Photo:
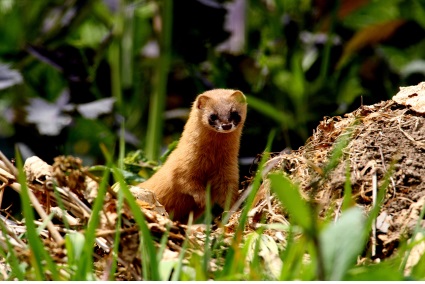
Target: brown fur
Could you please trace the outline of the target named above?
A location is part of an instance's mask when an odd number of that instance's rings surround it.
[[[161,203],[172,216],[174,220],[187,221],[190,212],[193,211],[195,220],[204,212],[206,204],[206,187],[209,182],[211,186],[211,201],[225,208],[226,201],[232,205],[238,197],[239,178],[238,159],[241,133],[246,116],[247,106],[245,97],[240,91],[224,89],[215,89],[199,95],[193,105],[187,122],[177,147],[170,155],[164,165],[148,180],[138,186],[153,191]],[[210,125],[208,119],[215,113],[223,125],[230,122],[226,119],[235,111],[240,115],[240,121],[232,132],[219,132]]]

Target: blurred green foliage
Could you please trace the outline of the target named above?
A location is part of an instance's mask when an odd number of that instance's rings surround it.
[[[191,103],[198,94],[208,89],[222,87],[240,89],[249,97],[249,112],[242,142],[241,157],[254,157],[263,150],[270,128],[279,128],[272,151],[280,151],[286,147],[296,148],[303,144],[323,116],[341,115],[360,106],[391,98],[401,86],[415,84],[425,79],[425,3],[419,0],[342,1],[304,0],[239,0],[233,1],[205,0],[145,1],[105,0],[30,1],[0,0],[0,33],[2,37],[0,49],[0,150],[13,157],[13,144],[18,143],[47,161],[60,154],[72,154],[80,157],[90,164],[104,162],[99,146],[102,142],[110,149],[117,150],[121,126],[125,128],[126,151],[144,149],[149,159],[156,160],[167,145],[179,138]]]

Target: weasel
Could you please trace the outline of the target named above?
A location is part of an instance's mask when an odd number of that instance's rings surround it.
[[[210,184],[211,205],[218,204],[224,209],[226,205],[232,206],[238,198],[239,179],[238,156],[241,134],[247,111],[246,99],[243,93],[237,90],[223,89],[215,89],[199,94],[192,106],[189,117],[184,127],[183,132],[176,148],[170,155],[162,167],[149,179],[138,186],[153,191],[156,195],[159,201],[173,218],[182,222],[187,222],[190,212],[194,213],[194,219],[198,218],[204,212],[206,205],[206,187]]]

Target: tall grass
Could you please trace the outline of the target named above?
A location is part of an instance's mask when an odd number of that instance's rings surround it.
[[[26,180],[25,175],[23,172],[23,165],[21,157],[17,150],[16,155],[17,166],[19,173],[18,179],[21,186],[21,190],[20,194],[25,221],[26,229],[26,236],[30,250],[30,263],[34,272],[33,277],[34,280],[46,280],[50,279],[55,280],[60,280],[56,265],[49,253],[45,249],[43,243],[40,238],[39,234],[34,222],[35,218],[32,208],[27,186],[26,185]]]
[[[170,67],[171,53],[172,19],[173,0],[163,0],[161,7],[161,11],[162,28],[160,38],[160,55],[158,59],[157,66],[153,80],[152,87],[153,85],[153,91],[151,95],[151,101],[149,109],[149,114],[146,144],[145,150],[148,158],[157,161],[160,154],[160,146],[162,141],[166,92],[167,92],[167,78]]]

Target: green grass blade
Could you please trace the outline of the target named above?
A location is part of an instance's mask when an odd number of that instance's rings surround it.
[[[118,168],[121,170],[124,170],[125,149],[125,121],[123,118],[120,127],[119,146]]]
[[[211,185],[209,184],[207,185],[206,196],[206,202],[205,219],[206,229],[205,233],[206,237],[204,245],[203,266],[203,272],[204,276],[208,275],[210,259],[211,259],[211,249],[210,251],[211,243],[211,237],[210,239],[211,231],[211,224],[212,220],[211,205]],[[206,279],[201,279],[203,280],[208,280]]]
[[[176,261],[173,260],[169,261],[162,261],[162,259],[164,252],[167,247],[167,243],[171,227],[171,223],[167,223],[166,226],[166,230],[162,236],[160,241],[160,245],[159,249],[157,253],[157,262],[159,265],[159,272],[161,280],[162,281],[168,281],[170,278],[173,269],[175,265]]]
[[[180,277],[182,273],[183,265],[183,259],[186,253],[188,245],[188,238],[185,238],[180,253],[179,258],[176,265],[175,270],[175,271],[173,274],[171,281],[176,281],[180,280]],[[193,215],[194,214],[190,213],[188,223],[188,225],[189,229],[192,224],[193,220]]]
[[[18,180],[21,185],[21,190],[20,194],[25,222],[27,232],[26,232],[29,245],[31,252],[31,262],[34,269],[36,280],[47,280],[46,275],[51,274],[52,279],[59,280],[59,275],[56,266],[48,252],[44,249],[44,245],[37,233],[37,230],[34,221],[35,221],[33,209],[30,201],[25,175],[23,171],[23,163],[20,155],[18,151],[16,151],[16,157],[18,172]]]
[[[251,108],[274,120],[280,124],[280,125],[284,125],[291,129],[292,129],[295,124],[295,122],[292,116],[283,112],[275,107],[271,104],[253,96],[246,95],[247,101],[250,107]]]
[[[330,23],[328,32],[328,36],[323,50],[322,60],[320,68],[320,74],[318,79],[321,84],[322,85],[326,85],[326,83],[329,79],[328,75],[331,64],[331,52],[333,36],[335,28],[337,21],[337,16],[339,9],[340,5],[340,1],[335,1],[331,11],[331,15],[329,19]]]
[[[354,204],[355,204],[352,199],[352,192],[351,177],[350,166],[350,162],[348,159],[346,162],[346,178],[344,186],[344,194],[341,212],[346,210]]]
[[[185,240],[182,246],[179,257],[176,264],[175,269],[175,270],[172,276],[171,281],[179,281],[182,273],[183,267],[183,259],[186,253],[188,245],[187,242],[187,240]]]
[[[347,146],[351,139],[352,134],[352,130],[349,130],[339,136],[337,141],[334,145],[334,147],[332,150],[330,158],[323,171],[324,171],[324,177],[326,178],[332,170],[336,168],[341,161],[341,159],[343,155],[343,151]]]
[[[43,232],[42,231],[46,229],[47,225],[47,223],[53,220],[54,214],[53,212],[51,213],[47,216],[47,219],[43,220],[43,221],[37,228],[37,235],[39,235]]]
[[[62,212],[63,216],[67,216],[66,215],[66,210],[63,202],[59,192],[57,189],[56,185],[55,183],[53,187],[56,200],[57,203]],[[66,229],[69,230],[70,228],[68,221],[66,217],[63,217],[62,220]]]
[[[172,19],[173,4],[173,0],[165,0],[161,2],[162,13],[161,17],[162,23],[162,30],[160,44],[161,54],[158,59],[158,62],[153,84],[154,89],[151,98],[148,125],[146,145],[146,155],[151,160],[158,160],[160,147],[162,139],[163,121],[164,119],[163,114],[165,106],[167,85],[167,78],[170,66],[171,56]]]
[[[167,242],[169,235],[169,233],[171,228],[171,224],[169,223],[167,223],[166,226],[166,230],[162,236],[160,241],[160,245],[159,250],[157,254],[157,262],[161,261],[163,254],[167,246]]]
[[[117,218],[116,229],[114,238],[113,257],[109,276],[109,280],[114,280],[114,275],[117,269],[117,268],[119,249],[121,230],[122,218],[122,214],[121,214],[123,206],[124,201],[124,197],[121,190],[117,194],[118,198],[117,209]]]
[[[144,280],[161,280],[160,277],[158,267],[159,265],[157,259],[156,250],[150,232],[143,214],[140,208],[137,204],[134,197],[128,188],[121,173],[115,166],[112,170],[115,178],[119,183],[120,187],[125,199],[131,210],[134,216],[135,220],[141,231],[141,235],[143,247],[142,248],[142,254],[144,251],[145,255],[143,259],[143,269],[150,273],[146,273]]]
[[[85,243],[85,239],[84,235],[78,232],[69,232],[65,237],[65,246],[67,250],[68,265],[71,270],[74,271],[77,269],[84,251]]]
[[[415,265],[412,267],[411,272],[409,276],[417,280],[424,280],[425,278],[425,254],[422,254],[422,255]],[[425,239],[422,234],[422,236],[419,240],[411,238],[413,239],[411,240],[415,240],[415,244],[419,249],[416,251],[419,252],[423,246]]]
[[[299,257],[304,253],[306,244],[305,245],[306,238],[300,238],[295,241],[294,226],[290,226],[287,237],[286,236],[287,243],[286,247],[281,256],[282,261],[284,264],[282,268],[281,273],[279,279],[282,281],[287,281],[300,278],[299,277],[300,270],[302,266],[302,257]]]
[[[219,277],[223,278],[229,275],[232,275],[234,270],[235,270],[239,260],[235,250],[239,250],[238,245],[241,241],[243,232],[246,225],[248,213],[251,207],[254,200],[256,194],[260,186],[262,178],[262,173],[264,166],[265,162],[268,160],[271,147],[276,131],[277,130],[272,130],[269,134],[266,147],[263,155],[259,164],[258,169],[253,181],[252,185],[252,189],[246,201],[244,208],[241,213],[239,220],[239,224],[232,242],[232,245],[229,249],[226,256],[224,268]],[[227,219],[226,221],[223,223],[227,223]]]
[[[243,210],[241,214],[240,220],[237,232],[242,233],[244,230],[246,224],[248,213],[251,208],[253,202],[257,192],[261,184],[262,177],[262,173],[264,166],[268,159],[270,155],[270,151],[272,143],[276,133],[276,130],[272,130],[269,134],[266,147],[264,153],[262,157],[255,177],[252,186],[252,190],[247,198],[246,203]]]
[[[7,225],[2,221],[0,221],[0,226],[4,237],[5,237],[8,254],[3,249],[1,245],[0,246],[0,254],[7,262],[10,266],[12,271],[12,275],[8,278],[13,278],[15,275],[17,279],[23,281],[25,276],[21,266],[19,265],[19,261],[17,256],[16,255],[12,245],[9,240],[7,232],[5,226]],[[2,280],[6,280],[8,279],[4,279]]]
[[[80,265],[79,265],[76,273],[73,278],[73,280],[94,280],[93,269],[93,249],[96,235],[96,231],[100,218],[99,214],[103,207],[105,195],[106,196],[108,181],[110,172],[105,170],[98,190],[98,195],[95,200],[92,209],[91,217],[90,217],[85,234],[85,244],[84,251],[87,253],[82,257]]]

